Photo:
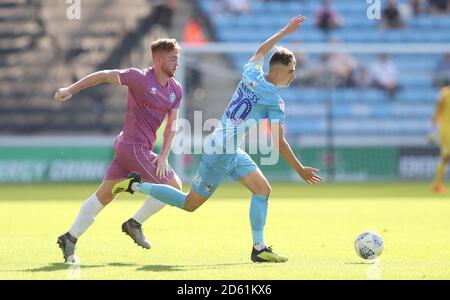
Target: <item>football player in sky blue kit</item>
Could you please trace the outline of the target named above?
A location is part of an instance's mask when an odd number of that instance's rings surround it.
[[[264,228],[267,215],[268,201],[271,192],[271,188],[267,180],[259,168],[246,152],[238,148],[249,128],[256,125],[260,120],[269,119],[271,126],[272,140],[281,155],[298,174],[305,181],[310,184],[317,184],[323,179],[316,174],[317,169],[304,167],[296,158],[284,136],[284,104],[276,88],[288,87],[294,78],[296,62],[294,55],[290,50],[283,48],[276,48],[275,53],[271,56],[268,74],[263,72],[263,64],[264,56],[268,54],[278,41],[285,36],[294,32],[307,19],[303,16],[296,16],[285,27],[262,44],[244,67],[242,78],[221,120],[221,125],[213,132],[208,146],[205,146],[201,162],[193,181],[191,189],[187,194],[166,185],[142,182],[138,173],[131,174],[129,178],[115,185],[113,189],[113,193],[128,192],[139,192],[149,195],[167,204],[192,212],[202,205],[214,192],[220,183],[229,176],[237,180],[252,192],[250,208],[250,220],[253,238],[253,245],[251,260],[255,262],[287,262],[287,257],[277,254],[264,243]]]

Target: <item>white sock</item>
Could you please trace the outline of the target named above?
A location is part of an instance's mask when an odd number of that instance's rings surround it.
[[[81,207],[78,215],[69,232],[72,236],[78,239],[90,226],[94,222],[95,218],[98,214],[104,207],[104,206],[98,199],[95,193],[83,203]]]
[[[136,182],[132,184],[131,189],[131,190],[135,192],[139,192],[140,190],[140,183]]]
[[[141,224],[142,224],[152,216],[162,209],[166,204],[150,196],[148,196],[148,197],[142,206],[136,213],[133,217],[134,220]]]
[[[257,243],[252,246],[258,251],[260,251],[265,248],[266,248],[266,245],[263,243]]]

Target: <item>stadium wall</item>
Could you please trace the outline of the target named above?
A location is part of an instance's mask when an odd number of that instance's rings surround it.
[[[6,137],[0,138],[0,183],[15,182],[91,182],[100,181],[113,157],[113,147],[114,137],[81,137],[38,137],[30,138]],[[439,149],[432,147],[366,146],[362,147],[350,147],[342,146],[334,149],[330,152],[324,147],[294,147],[294,151],[304,164],[319,168],[327,181],[346,182],[388,181],[393,180],[429,180],[433,177],[439,158]],[[270,181],[287,181],[298,182],[298,177],[286,163],[281,160],[275,165],[260,167]],[[175,156],[171,156],[170,161],[174,168],[181,176],[185,182],[189,182],[198,165],[201,155],[197,154],[189,155],[185,154],[180,160],[183,164],[182,168],[175,163]],[[253,159],[259,164],[262,155],[252,155]],[[158,152],[158,145],[154,152]]]

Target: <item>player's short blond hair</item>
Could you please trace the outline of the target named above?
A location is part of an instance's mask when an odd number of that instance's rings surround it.
[[[286,66],[293,62],[295,63],[295,57],[294,53],[290,50],[286,48],[282,47],[277,47],[275,52],[272,55],[270,59],[269,65],[272,66],[276,64],[282,64]]]
[[[178,52],[182,51],[179,45],[175,39],[170,39],[164,38],[166,39],[159,39],[151,43],[151,50],[153,55],[159,52],[170,52],[174,50]]]

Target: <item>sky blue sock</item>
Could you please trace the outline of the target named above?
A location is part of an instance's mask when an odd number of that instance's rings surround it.
[[[268,196],[258,195],[253,195],[251,200],[250,211],[250,221],[252,230],[253,242],[255,244],[259,243],[264,244],[264,227],[266,222],[268,206]]]
[[[160,201],[172,206],[175,206],[182,209],[184,208],[187,194],[184,193],[168,185],[157,184],[145,183],[145,182],[140,185],[140,192],[151,196]]]

